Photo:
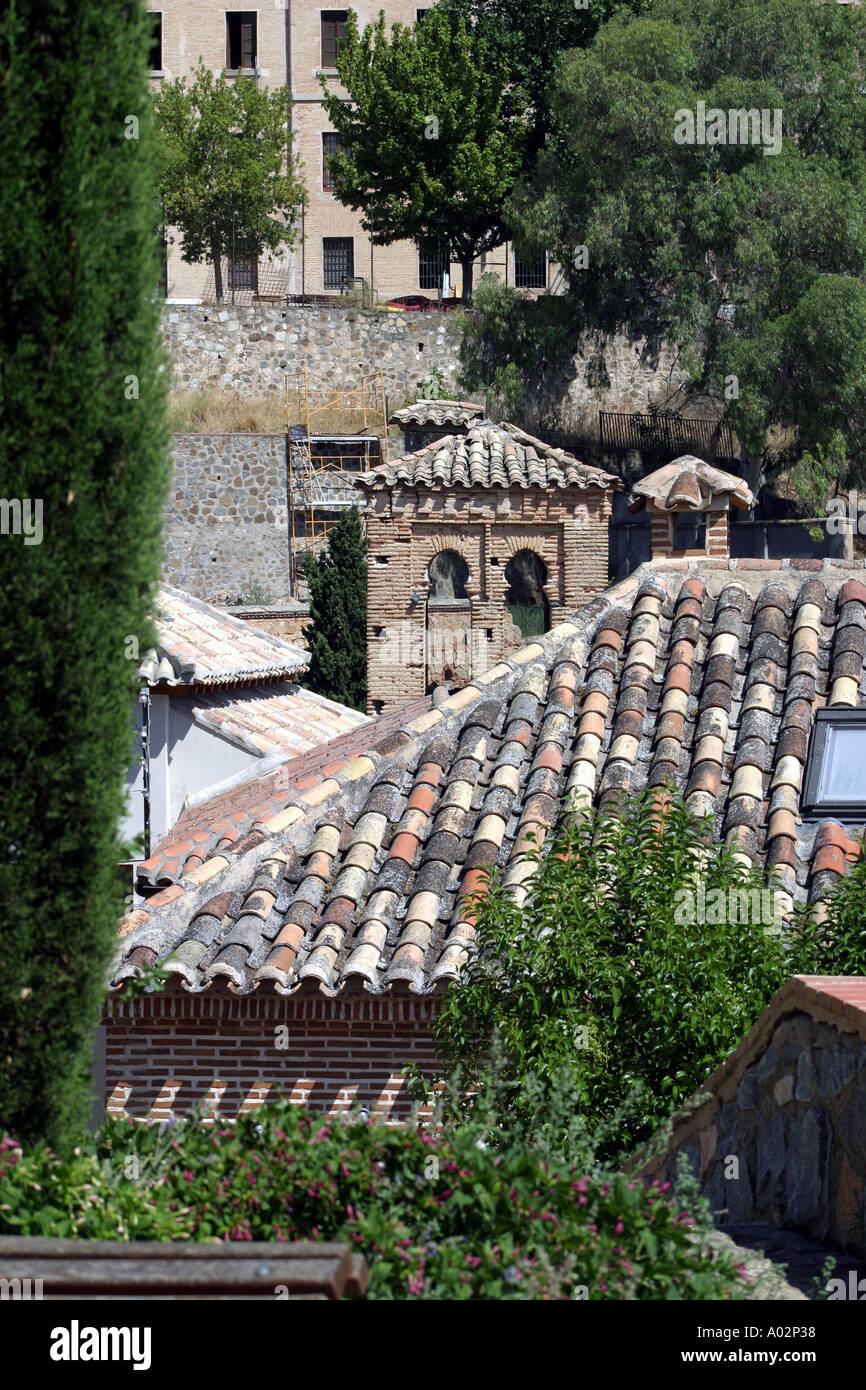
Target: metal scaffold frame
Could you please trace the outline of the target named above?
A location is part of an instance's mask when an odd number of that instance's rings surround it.
[[[337,473],[358,476],[359,447],[366,439],[371,442],[361,449],[365,461],[361,472],[370,467],[372,439],[376,440],[376,462],[388,460],[388,406],[382,373],[363,378],[354,388],[337,393],[330,387],[314,387],[305,368],[301,372],[286,376],[285,383],[286,442],[291,558],[291,584],[293,595],[298,596],[298,578],[295,562],[298,540],[307,542],[315,556],[318,543],[324,541],[337,522],[321,514],[324,508],[334,508],[334,500],[328,498],[324,475]],[[334,417],[338,417],[343,427],[341,433],[326,432],[325,425],[334,423]],[[335,446],[324,455],[316,448],[317,444]],[[297,517],[302,521],[300,539],[297,533]]]

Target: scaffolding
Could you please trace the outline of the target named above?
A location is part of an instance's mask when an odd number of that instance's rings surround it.
[[[299,567],[297,561],[299,551],[310,549],[314,554],[337,523],[342,510],[359,502],[352,480],[388,458],[388,408],[382,373],[364,378],[353,388],[337,393],[329,386],[315,386],[305,369],[285,379],[286,438],[291,559],[291,590],[298,597]]]

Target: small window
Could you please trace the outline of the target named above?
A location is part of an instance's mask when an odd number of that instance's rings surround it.
[[[150,17],[152,28],[152,34],[149,61],[150,70],[156,72],[162,71],[162,13],[151,12]]]
[[[227,68],[232,71],[238,71],[244,69],[252,69],[256,66],[257,52],[257,17],[255,12],[226,12],[226,20]]]
[[[803,807],[806,814],[862,820],[866,814],[866,709],[829,707],[817,711],[806,767]]]
[[[347,11],[321,11],[321,64],[323,68],[335,68],[338,46],[346,36]]]
[[[429,7],[427,8],[420,8],[416,9],[416,23],[420,23],[423,19],[429,12]]]
[[[323,238],[323,250],[324,288],[346,292],[354,275],[354,247],[353,238]]]
[[[706,513],[677,512],[675,516],[673,547],[675,551],[686,550],[698,550],[705,553],[706,547]]]
[[[514,256],[515,276],[515,287],[519,289],[542,289],[547,287],[547,253],[543,251],[523,254],[515,250]]]
[[[420,289],[438,291],[442,279],[442,275],[445,268],[444,257],[441,253],[438,241],[429,241],[421,244],[419,248],[419,264],[418,281]]]
[[[323,190],[328,191],[334,190],[334,181],[329,166],[331,155],[345,152],[345,147],[341,142],[338,135],[332,132],[322,134],[323,150]]]

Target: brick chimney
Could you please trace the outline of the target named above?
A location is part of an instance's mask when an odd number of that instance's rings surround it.
[[[742,479],[714,467],[693,455],[684,455],[650,474],[635,485],[628,500],[629,509],[636,512],[645,507],[649,510],[651,522],[651,554],[653,559],[697,557],[728,558],[730,553],[728,517],[731,505],[747,510],[754,505],[755,498]]]

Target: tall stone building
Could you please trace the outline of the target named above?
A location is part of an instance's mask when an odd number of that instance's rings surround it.
[[[304,209],[297,209],[298,246],[279,260],[268,255],[255,262],[236,255],[234,275],[235,302],[251,302],[256,295],[339,294],[344,281],[371,276],[370,235],[362,228],[360,216],[336,201],[331,184],[327,160],[337,147],[324,106],[319,77],[323,74],[332,89],[341,91],[335,68],[336,47],[345,28],[348,10],[324,10],[303,0],[281,0],[256,10],[229,9],[213,0],[147,0],[155,20],[151,78],[153,87],[191,74],[201,60],[212,72],[253,77],[264,88],[289,85],[293,102],[291,120],[294,152],[300,156],[307,193]],[[443,268],[449,270],[452,289],[460,289],[460,265],[439,266],[437,248],[422,250],[408,241],[373,248],[372,279],[380,300],[419,293],[435,300]],[[555,270],[544,257],[526,260],[508,244],[479,259],[474,275],[489,269],[525,290],[544,291],[555,280]],[[213,267],[183,263],[176,234],[168,256],[167,288],[170,299],[195,299],[213,296]],[[389,0],[384,7],[388,24],[413,25],[425,11],[406,0]],[[380,5],[353,4],[361,28],[377,19]],[[229,263],[224,264],[224,286],[231,292]]]
[[[480,420],[461,435],[451,435],[357,478],[367,495],[366,516],[368,547],[368,710],[377,715],[441,687],[453,691],[488,669],[529,636],[541,633],[606,587],[608,580],[608,522],[618,478],[535,439],[515,427]]]

